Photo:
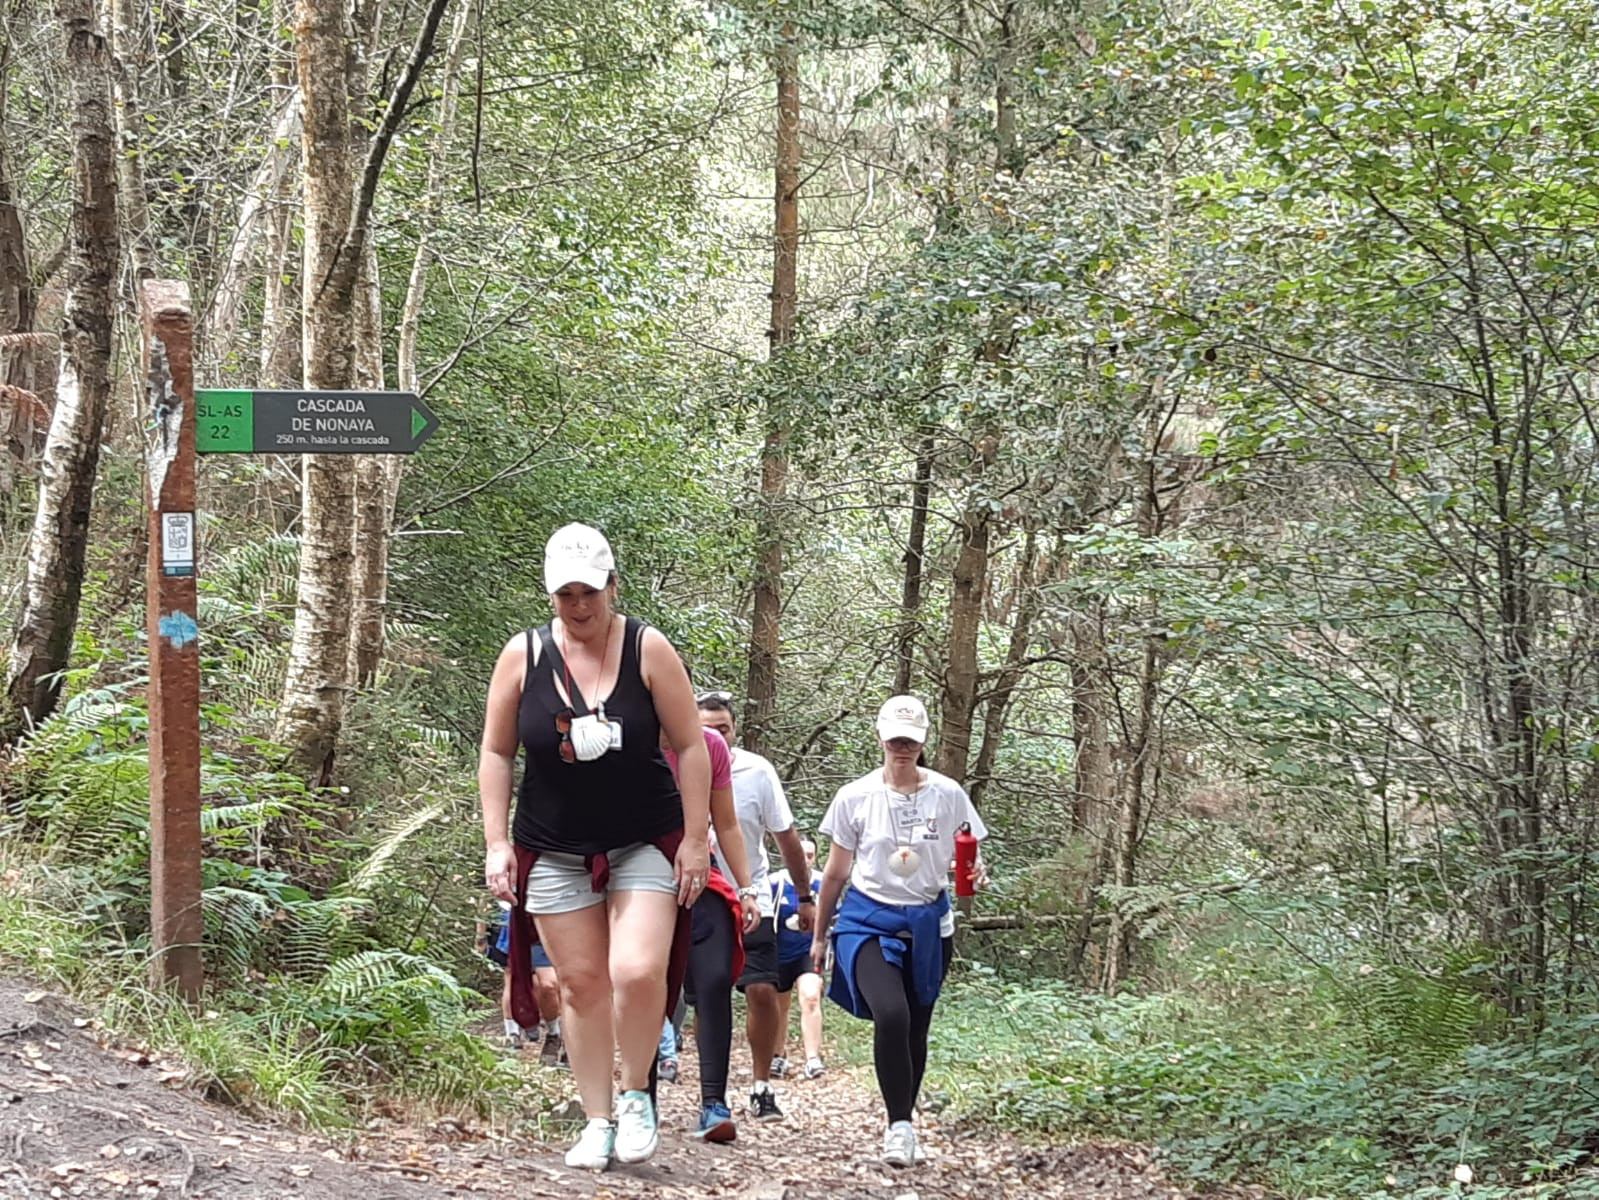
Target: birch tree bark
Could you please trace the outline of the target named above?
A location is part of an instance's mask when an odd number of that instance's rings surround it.
[[[350,38],[345,6],[337,0],[299,0],[296,15],[297,68],[303,106],[302,159],[304,166],[304,312],[302,342],[304,383],[308,389],[350,389],[354,383],[354,303],[361,248],[349,246],[357,190],[345,59]],[[352,576],[355,497],[354,464],[347,456],[305,455],[302,466],[302,534],[296,615],[285,682],[274,735],[304,773],[327,782],[344,710]]]
[[[111,55],[92,0],[63,0],[58,11],[66,32],[66,67],[72,118],[73,152],[71,242],[56,405],[41,467],[39,493],[23,590],[23,603],[15,623],[0,728],[0,735],[10,742],[56,708],[76,624],[84,576],[91,505],[108,402],[119,249]]]
[[[285,147],[283,162],[274,154],[262,165],[257,184],[265,174],[267,186],[261,201],[264,230],[263,293],[259,346],[260,377],[264,386],[278,388],[298,385],[301,377],[298,331],[299,297],[299,271],[293,255],[293,233],[299,212],[298,148],[302,137],[300,97],[295,82],[295,61],[292,44],[286,37],[274,56],[271,74],[274,86],[290,97],[285,103],[286,129],[281,118],[273,147]],[[293,0],[273,0],[274,25],[281,30],[291,26]],[[224,280],[232,276],[232,261],[241,254],[235,246]],[[241,208],[239,237],[245,227],[245,213]]]
[[[357,686],[367,686],[374,678],[383,658],[393,518],[405,461],[402,456],[368,456],[358,466],[358,493],[361,498],[358,514],[355,589],[358,607],[350,658],[351,676]],[[450,175],[447,152],[454,129],[460,70],[472,7],[463,3],[457,8],[445,56],[438,122],[431,151],[423,212],[398,328],[397,385],[401,391],[419,392],[418,342],[429,271],[435,257],[430,233],[446,202]],[[381,302],[375,275],[369,310],[379,319]],[[375,366],[381,374],[381,355]]]
[[[448,0],[430,0],[410,57],[383,109],[383,118],[365,151],[357,182],[357,149],[349,82],[365,41],[338,0],[298,0],[296,49],[303,111],[302,155],[304,186],[303,361],[307,389],[350,389],[357,380],[358,307],[370,307],[360,290],[368,255],[369,221],[387,151],[408,109],[410,97],[431,53]],[[323,784],[330,778],[348,690],[354,592],[356,471],[348,455],[306,455],[302,483],[302,536],[296,616],[287,673],[274,736],[302,772]]]
[[[118,146],[117,158],[119,208],[132,270],[135,296],[142,281],[155,277],[155,254],[146,201],[142,154],[144,81],[151,58],[148,36],[149,16],[142,0],[111,0],[114,111]]]

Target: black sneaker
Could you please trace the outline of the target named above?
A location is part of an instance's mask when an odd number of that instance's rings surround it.
[[[670,1083],[676,1083],[679,1076],[679,1067],[677,1058],[661,1058],[657,1066],[657,1076],[660,1081]]]
[[[777,1103],[775,1094],[769,1084],[758,1084],[750,1095],[749,1108],[750,1113],[757,1121],[775,1121],[783,1119],[783,1114]]]
[[[540,1053],[540,1065],[547,1067],[559,1067],[565,1063],[565,1055],[563,1039],[559,1034],[549,1034],[544,1039]]]

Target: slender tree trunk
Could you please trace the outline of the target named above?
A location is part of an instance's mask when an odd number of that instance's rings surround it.
[[[1154,637],[1145,637],[1139,682],[1138,734],[1131,748],[1133,758],[1125,783],[1115,836],[1113,883],[1117,888],[1130,888],[1136,884],[1137,853],[1142,831],[1150,760],[1158,751],[1158,739],[1154,730],[1156,697],[1160,674],[1159,651]],[[1104,957],[1102,987],[1107,992],[1113,992],[1126,974],[1135,933],[1121,903],[1112,906],[1106,953]]]
[[[761,508],[757,532],[757,557],[745,708],[742,735],[743,744],[758,753],[769,748],[778,681],[783,562],[783,530],[781,504],[787,484],[789,427],[786,406],[773,397],[768,403],[761,459]],[[777,117],[773,284],[770,335],[770,361],[778,364],[795,337],[797,310],[798,195],[801,157],[798,47],[793,25],[785,25],[774,59],[777,88]],[[773,372],[774,386],[784,386],[780,370]]]
[[[299,344],[289,333],[295,306],[285,280],[294,278],[290,257],[297,178],[294,171],[303,134],[301,97],[297,91],[289,91],[274,124],[271,141],[239,207],[226,260],[212,292],[205,323],[209,328],[207,353],[214,362],[226,362],[234,351],[240,319],[261,242],[265,241],[261,358],[273,379],[298,377]],[[273,68],[274,84],[287,90],[293,83],[292,58]]]
[[[1070,617],[1070,630],[1073,647],[1070,669],[1072,697],[1074,759],[1071,828],[1075,834],[1104,840],[1115,795],[1115,777],[1110,753],[1108,712],[1110,681],[1104,633],[1102,606],[1096,603]]]
[[[116,129],[118,141],[118,200],[133,277],[133,292],[137,296],[140,283],[155,276],[155,253],[146,200],[143,160],[144,133],[143,101],[150,58],[148,13],[141,0],[111,0]]]
[[[370,683],[382,658],[390,528],[400,476],[400,457],[387,455],[363,455],[356,458],[356,498],[351,627],[348,674],[353,686],[362,687]],[[357,296],[357,387],[381,391],[384,386],[381,285],[376,252],[369,244]]]
[[[979,677],[978,646],[986,590],[991,521],[987,508],[973,507],[964,514],[960,526],[960,546],[954,570],[941,709],[940,732],[935,764],[938,771],[961,783],[967,775]]]
[[[305,188],[303,362],[305,386],[314,389],[351,389],[356,379],[354,311],[362,247],[349,245],[356,192],[346,62],[350,34],[343,5],[333,0],[299,0],[297,11],[297,65],[303,105],[302,157]],[[302,771],[325,782],[329,777],[346,699],[354,552],[355,470],[350,456],[308,454],[303,458],[302,537],[295,626],[275,735]]]
[[[1011,702],[1026,671],[1025,663],[1032,644],[1032,629],[1041,606],[1041,592],[1035,572],[1037,561],[1036,530],[1028,529],[1017,574],[1017,588],[1020,596],[1005,661],[989,693],[983,724],[983,735],[974,771],[968,790],[974,802],[980,801],[991,781]]]
[[[92,498],[108,401],[119,252],[111,57],[92,0],[63,0],[59,12],[66,31],[66,65],[71,104],[73,147],[71,241],[67,295],[62,334],[57,402],[44,457],[21,608],[14,630],[0,735],[11,741],[55,709],[75,630],[84,576]]]
[[[907,548],[903,561],[905,566],[901,607],[901,623],[896,654],[895,694],[910,693],[914,673],[916,648],[921,628],[920,613],[925,575],[926,538],[935,450],[934,430],[924,427],[918,440],[911,500],[911,519]]]
[[[351,676],[358,686],[369,686],[379,667],[384,653],[393,517],[405,461],[401,456],[373,456],[363,461],[359,482],[356,579],[358,615],[351,651]],[[434,261],[431,228],[441,218],[451,178],[447,156],[455,121],[460,72],[472,7],[465,3],[458,5],[445,57],[438,123],[429,162],[426,200],[399,324],[397,383],[401,391],[419,392],[418,346],[429,270]],[[373,295],[367,309],[377,318],[372,335],[376,345],[381,327],[381,301],[374,258],[369,269]],[[381,385],[381,355],[373,365]]]
[[[26,418],[29,408],[39,403],[35,388],[33,365],[38,349],[32,339],[22,340],[31,333],[36,311],[30,258],[13,176],[8,105],[13,58],[9,23],[0,22],[0,503],[9,511],[18,466],[27,458],[28,445],[16,436],[20,418]]]

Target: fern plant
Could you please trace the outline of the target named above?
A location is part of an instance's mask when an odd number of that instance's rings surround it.
[[[1507,1014],[1484,995],[1473,974],[1479,965],[1471,955],[1458,953],[1449,957],[1441,970],[1434,975],[1399,966],[1389,966],[1370,972],[1356,996],[1360,1021],[1372,1049],[1419,1068],[1429,1068],[1456,1058],[1464,1051],[1503,1025]]]

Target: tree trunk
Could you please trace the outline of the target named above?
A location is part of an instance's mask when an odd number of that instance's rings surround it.
[[[1011,701],[1026,671],[1025,662],[1032,643],[1032,628],[1041,606],[1041,592],[1035,574],[1037,556],[1036,531],[1028,529],[1016,578],[1020,597],[1005,661],[989,694],[984,717],[983,734],[975,768],[968,790],[974,803],[979,802],[991,781]]]
[[[769,397],[761,459],[761,507],[756,540],[757,559],[742,741],[757,754],[769,750],[777,691],[783,562],[783,533],[780,505],[787,486],[789,428],[785,405]],[[785,24],[774,61],[777,84],[777,113],[773,285],[771,294],[770,361],[778,363],[795,337],[797,304],[798,194],[800,183],[800,162],[798,49],[793,25]],[[783,386],[781,370],[773,372],[773,387]]]
[[[392,515],[400,477],[400,457],[389,455],[361,455],[356,458],[356,499],[351,622],[348,675],[353,686],[364,687],[374,678],[383,650],[388,553]],[[375,249],[368,245],[356,301],[357,387],[383,390],[382,315],[381,283]]]
[[[918,440],[912,495],[911,519],[907,549],[904,558],[905,569],[901,605],[901,624],[896,655],[894,694],[910,693],[914,671],[916,647],[920,631],[920,610],[925,571],[926,535],[935,449],[934,430],[924,427]]]
[[[333,0],[299,0],[297,11],[297,64],[303,107],[302,160],[305,170],[303,372],[307,389],[347,390],[355,384],[355,302],[362,247],[350,244],[356,188],[345,56],[350,35],[343,5]],[[329,778],[345,705],[354,559],[355,470],[349,455],[305,455],[303,460],[302,536],[295,624],[275,735],[302,772],[323,782]]]
[[[145,80],[151,57],[147,36],[148,14],[139,0],[111,0],[116,131],[118,142],[118,200],[133,277],[135,295],[141,283],[155,276],[155,252],[146,199],[142,154],[144,144],[143,99],[146,93]]]
[[[63,0],[59,13],[66,32],[66,65],[70,96],[73,143],[71,239],[68,284],[62,333],[57,403],[44,456],[21,609],[15,626],[0,733],[9,742],[54,710],[61,692],[61,673],[68,664],[82,590],[92,498],[108,401],[119,251],[111,58],[91,0]]]
[[[1159,685],[1160,667],[1156,640],[1152,635],[1144,638],[1143,661],[1139,679],[1138,734],[1131,748],[1133,756],[1123,793],[1115,837],[1113,884],[1119,888],[1131,888],[1136,882],[1137,853],[1143,827],[1146,784],[1151,757],[1158,752],[1158,740],[1154,731],[1156,693]],[[1103,969],[1102,987],[1107,992],[1113,992],[1125,976],[1135,935],[1120,903],[1113,905]]]
[[[1070,631],[1073,647],[1070,668],[1072,699],[1074,760],[1071,826],[1075,834],[1104,839],[1115,794],[1115,780],[1110,751],[1108,714],[1110,681],[1107,652],[1102,624],[1104,617],[1102,606],[1096,602],[1087,610],[1070,616]]]
[[[974,506],[964,514],[960,527],[961,544],[954,570],[950,624],[946,650],[939,739],[934,768],[960,783],[966,780],[978,684],[978,645],[986,588],[991,519],[987,508]]]
[[[30,445],[16,435],[29,407],[38,403],[33,367],[38,347],[18,337],[31,333],[35,314],[35,298],[29,252],[13,182],[8,103],[13,55],[8,24],[0,21],[0,499],[8,511],[18,465],[27,459]],[[7,339],[18,339],[8,346]]]
[[[239,207],[227,259],[217,280],[205,317],[209,329],[207,353],[212,362],[226,362],[233,354],[240,314],[244,304],[260,240],[265,241],[261,360],[269,366],[266,377],[279,379],[299,376],[299,341],[288,336],[294,306],[286,294],[285,278],[293,276],[288,253],[292,243],[297,145],[303,138],[301,97],[297,91],[290,91],[274,124],[271,141]],[[290,70],[274,67],[274,83],[285,89],[292,84]]]
[[[410,58],[385,105],[357,176],[356,140],[349,89],[351,78],[363,78],[364,31],[377,27],[370,9],[360,9],[360,28],[348,23],[344,6],[334,0],[298,0],[296,50],[303,111],[304,222],[303,333],[305,387],[320,390],[349,389],[357,379],[357,302],[371,314],[370,300],[358,295],[368,254],[368,223],[386,153],[408,110],[410,97],[429,57],[448,0],[430,0]],[[275,735],[301,771],[323,783],[330,777],[348,689],[355,554],[355,468],[346,455],[308,455],[304,458],[301,553],[295,627]]]
[[[372,456],[363,459],[358,481],[360,500],[357,530],[356,592],[358,615],[351,651],[351,677],[359,687],[369,686],[381,663],[384,651],[393,514],[405,461],[401,456]],[[446,202],[450,177],[447,153],[454,126],[461,65],[472,6],[462,3],[457,9],[446,54],[437,128],[430,158],[425,207],[400,319],[396,382],[401,391],[419,392],[418,342],[429,269],[434,261],[430,233]],[[381,387],[381,298],[374,256],[369,265],[370,300],[367,309],[373,317],[371,340],[379,352],[371,366]]]

